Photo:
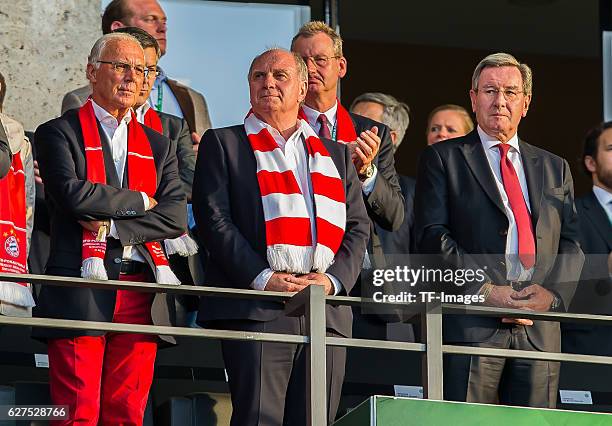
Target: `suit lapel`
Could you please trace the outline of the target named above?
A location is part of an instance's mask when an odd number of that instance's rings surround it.
[[[177,81],[170,79],[166,79],[167,83],[175,97],[180,107],[184,117],[187,122],[189,127],[192,132],[197,130],[196,123],[196,117],[193,99],[191,97],[186,87],[179,85]]]
[[[541,160],[533,150],[531,146],[519,139],[519,144],[528,190],[529,202],[531,209],[531,213],[534,230],[537,230],[537,226],[540,208],[543,192],[543,168]]]
[[[612,225],[610,222],[606,213],[597,199],[594,193],[591,191],[582,201],[584,208],[588,210],[590,214],[585,215],[594,225],[598,232],[606,243],[609,250],[612,250]]]
[[[464,156],[469,167],[486,194],[490,199],[499,209],[505,215],[505,209],[503,205],[499,191],[495,183],[495,179],[490,167],[483,147],[477,132],[474,130],[467,136],[463,143],[462,150]]]

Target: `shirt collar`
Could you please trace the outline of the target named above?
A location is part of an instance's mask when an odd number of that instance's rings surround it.
[[[158,74],[155,80],[154,84],[154,88],[156,88],[161,84],[167,81],[168,78],[167,75],[162,68],[158,66],[157,68]]]
[[[309,123],[313,126],[316,123],[319,116],[322,112],[316,110],[310,107],[303,103],[303,110]],[[337,100],[332,107],[323,113],[327,118],[329,123],[336,123],[336,117],[338,105]]]
[[[612,207],[609,203],[612,203],[612,193],[611,193],[604,189],[598,186],[594,185],[593,186],[593,191],[596,197],[602,206],[606,206],[605,209],[611,209]]]
[[[117,121],[110,113],[100,106],[92,99],[91,100],[92,104],[96,118],[104,126],[116,129],[122,123],[128,124],[130,122],[131,118],[130,110],[129,109],[121,120],[121,123]]]
[[[494,149],[498,151],[497,145],[502,142],[484,132],[480,126],[477,126],[477,131],[484,148],[485,148],[485,151],[489,149]],[[516,152],[520,153],[518,135],[516,132],[506,143],[512,147]]]
[[[284,146],[288,143],[295,140],[303,134],[305,134],[303,126],[309,124],[305,124],[300,120],[297,121],[298,126],[292,135],[291,135],[286,141],[279,131],[264,121],[260,120],[272,136],[279,147],[284,150]],[[258,121],[259,119],[255,115],[254,116]]]
[[[142,123],[147,112],[151,107],[149,101],[148,103],[148,99],[146,102],[135,110],[136,118],[137,116],[138,121]]]

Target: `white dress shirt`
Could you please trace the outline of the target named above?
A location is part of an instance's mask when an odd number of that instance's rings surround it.
[[[318,135],[320,134],[321,124],[318,120],[319,114],[324,114],[327,119],[329,132],[333,139],[336,140],[337,124],[337,110],[338,106],[337,101],[330,109],[322,113],[304,104],[303,106],[303,110],[306,116],[308,122]],[[362,191],[367,196],[373,191],[375,184],[378,170],[374,165],[374,174],[369,178],[365,179],[362,183]]]
[[[611,224],[612,224],[612,193],[598,186],[594,185],[593,190],[595,196],[599,202],[606,214]]]
[[[496,185],[500,194],[505,211],[509,224],[506,241],[506,246],[505,250],[507,271],[507,279],[511,281],[526,281],[530,279],[533,274],[533,268],[525,270],[518,257],[518,231],[516,222],[503,183],[500,166],[501,155],[498,146],[501,142],[487,134],[478,125],[477,130],[485,152],[489,165],[494,176]],[[527,183],[520,153],[519,143],[517,133],[506,143],[511,146],[507,155],[511,162],[517,175],[527,208],[531,212]],[[535,238],[535,228],[534,230],[534,240]]]
[[[127,159],[127,149],[128,125],[131,119],[130,110],[125,114],[123,118],[119,121],[104,109],[92,100],[93,107],[95,116],[100,123],[111,149],[112,156],[120,185],[123,181],[123,177]],[[145,260],[136,249],[131,246],[124,246],[123,259],[144,262]],[[111,223],[109,237],[119,239],[114,221],[111,219]],[[141,191],[145,210],[149,207],[148,195]]]
[[[267,129],[285,156],[285,160],[293,172],[297,182],[305,201],[306,207],[310,220],[313,248],[316,246],[317,238],[313,196],[306,152],[304,146],[304,132],[301,124],[292,135],[286,141],[283,137],[275,128],[265,124]],[[257,290],[263,290],[274,272],[269,267],[260,273],[253,281],[251,287]],[[332,275],[325,273],[330,279],[335,289],[334,294],[338,294],[342,290],[342,286],[338,279]]]
[[[160,98],[161,98],[161,109],[159,111],[173,115],[183,119],[184,117],[182,110],[176,98],[167,82],[168,78],[164,71],[159,66],[157,69],[160,73],[156,78],[149,96],[149,102],[152,107],[157,110],[157,105]]]
[[[136,108],[135,112],[137,119],[138,123],[144,124],[144,119],[147,112],[151,107],[151,106],[147,100],[144,104],[137,108]]]

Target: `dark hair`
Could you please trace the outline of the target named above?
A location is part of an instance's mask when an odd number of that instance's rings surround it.
[[[156,39],[148,33],[140,28],[136,27],[122,27],[114,30],[113,33],[125,33],[130,35],[137,39],[143,49],[151,48],[155,48],[158,59],[161,55],[161,51],[158,43]]]
[[[102,16],[102,33],[107,34],[111,32],[111,24],[116,21],[119,21],[125,24],[125,20],[130,17],[130,11],[126,6],[127,0],[112,0],[106,7]]]
[[[6,84],[4,76],[0,72],[0,111],[2,111],[3,103],[5,98],[6,92]]]
[[[586,168],[584,161],[586,156],[589,156],[596,160],[598,150],[599,140],[602,133],[606,130],[612,128],[612,121],[608,121],[606,122],[602,122],[593,128],[588,131],[585,137],[583,148],[582,161],[582,169],[589,177],[593,174]]]

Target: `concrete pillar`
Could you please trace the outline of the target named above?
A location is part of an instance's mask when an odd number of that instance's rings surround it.
[[[35,130],[38,125],[60,115],[61,100],[65,93],[86,84],[85,67],[87,56],[95,40],[101,36],[101,0],[0,0],[0,72],[4,75],[7,85],[7,93],[3,112],[23,123],[25,130]]]

